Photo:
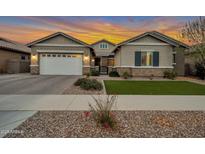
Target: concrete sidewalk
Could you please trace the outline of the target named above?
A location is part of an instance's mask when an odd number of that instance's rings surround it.
[[[0,95],[0,111],[6,111],[10,110],[21,111],[28,111],[30,110],[34,111],[43,110],[89,110],[88,103],[94,104],[92,97],[88,95]],[[164,96],[154,95],[118,95],[118,101],[117,106],[114,107],[115,110],[192,110],[194,111],[201,110],[205,111],[205,96],[170,96],[172,95],[167,96],[163,95]],[[100,97],[105,97],[105,95],[101,95]],[[99,96],[94,96],[97,97]]]

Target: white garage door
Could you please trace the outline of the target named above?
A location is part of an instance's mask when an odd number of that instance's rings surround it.
[[[43,75],[82,75],[82,55],[78,54],[41,54],[40,59],[40,74]]]

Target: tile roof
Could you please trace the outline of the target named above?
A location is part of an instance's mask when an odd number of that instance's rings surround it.
[[[31,53],[31,49],[20,43],[13,41],[3,38],[0,37],[0,48],[2,48],[16,51],[21,52],[27,53]]]

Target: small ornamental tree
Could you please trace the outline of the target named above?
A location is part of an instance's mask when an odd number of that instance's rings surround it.
[[[189,42],[193,44],[190,49],[189,51],[189,55],[194,58],[194,60],[197,66],[199,65],[203,67],[204,69],[201,70],[205,70],[205,17],[199,17],[199,18],[193,21],[186,23],[186,25],[182,28],[181,33],[181,37],[189,40]],[[203,74],[205,74],[205,72],[200,73]],[[197,70],[197,67],[196,68]]]

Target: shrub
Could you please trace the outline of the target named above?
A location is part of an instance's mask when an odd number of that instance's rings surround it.
[[[92,115],[94,119],[97,123],[97,125],[100,125],[101,127],[114,129],[116,125],[116,120],[111,110],[112,110],[113,105],[116,103],[117,97],[115,96],[106,96],[108,97],[104,100],[100,98],[96,98],[94,96],[93,98],[96,104],[93,107],[90,103],[89,105],[91,109]]]
[[[154,74],[151,74],[149,77],[150,80],[153,80],[154,76]]]
[[[102,90],[103,87],[101,83],[95,79],[83,78],[79,79],[74,83],[75,86],[79,86],[83,89],[88,90]]]
[[[100,74],[100,72],[95,70],[91,70],[90,75],[93,76],[99,76]]]
[[[166,70],[168,71],[164,71],[164,78],[166,78],[174,80],[176,78],[177,74],[174,70],[169,71],[171,70]]]
[[[124,79],[129,79],[127,78],[131,77],[128,72],[124,72],[122,76]]]
[[[196,64],[195,65],[196,70],[196,74],[200,79],[204,80],[205,78],[205,68],[202,64],[198,63]]]
[[[81,84],[86,82],[88,80],[85,78],[81,78],[77,80],[74,84],[76,86],[80,86]]]
[[[119,73],[116,71],[111,71],[109,74],[110,77],[120,77]]]

